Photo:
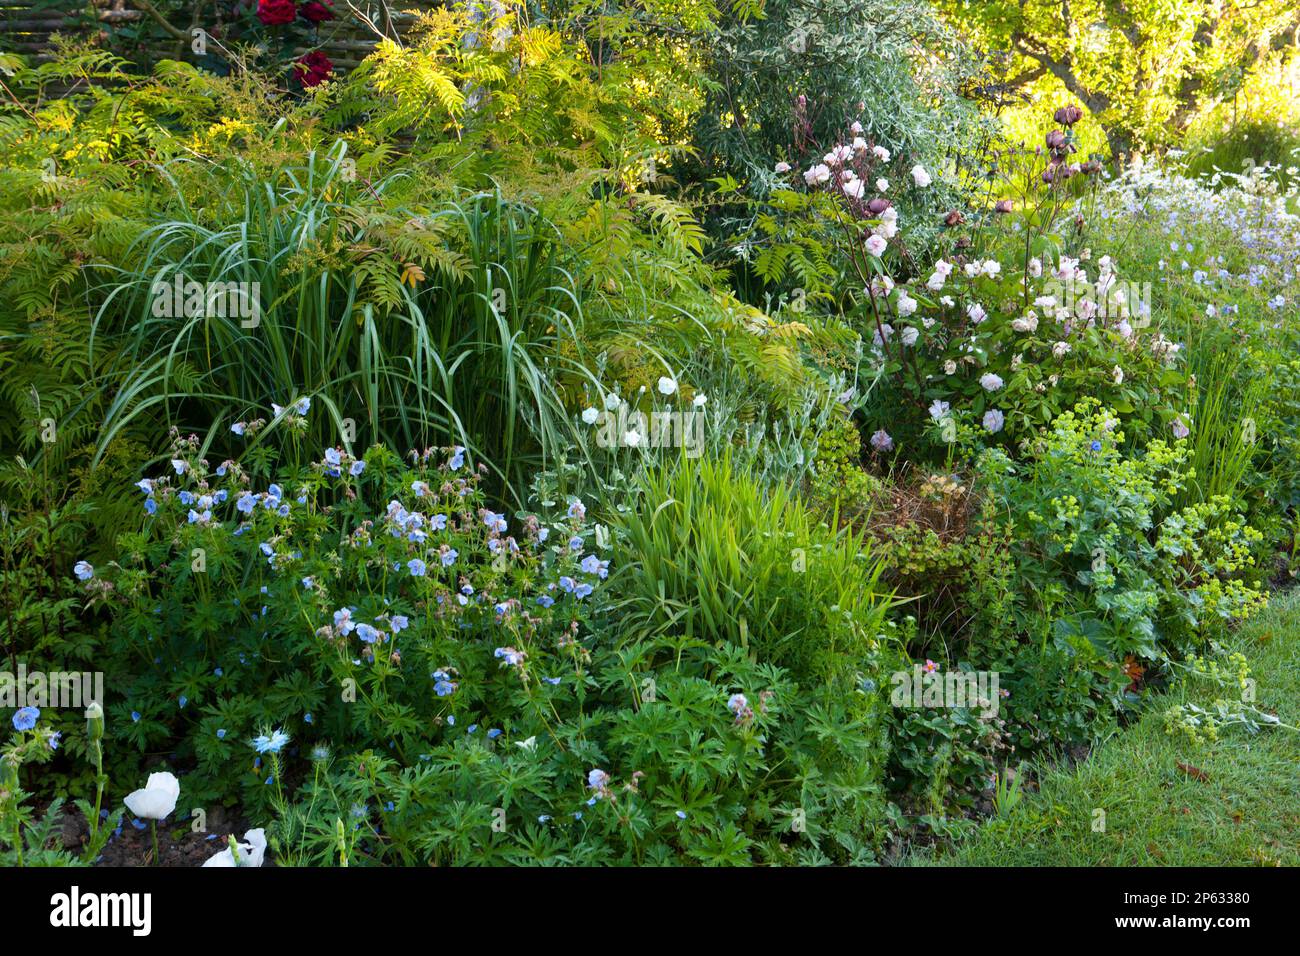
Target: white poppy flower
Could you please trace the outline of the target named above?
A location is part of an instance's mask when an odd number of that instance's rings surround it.
[[[237,845],[238,860],[229,846],[203,863],[202,867],[230,868],[237,867],[258,867],[262,866],[267,845],[264,829],[247,830],[244,836],[244,842]]]
[[[171,772],[158,772],[150,774],[144,788],[134,791],[125,798],[126,807],[137,817],[154,820],[162,820],[174,811],[179,795],[179,782]]]

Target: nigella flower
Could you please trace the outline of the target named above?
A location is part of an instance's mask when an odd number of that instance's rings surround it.
[[[891,436],[883,429],[878,429],[871,437],[870,442],[873,448],[879,451],[883,452],[891,450],[894,444]]]
[[[33,729],[39,719],[41,711],[37,708],[32,706],[26,706],[16,711],[12,718],[12,723],[16,730],[21,731],[27,731]]]
[[[278,754],[289,741],[289,736],[280,729],[276,729],[269,734],[262,734],[253,739],[252,745],[259,754],[266,753]]]
[[[74,573],[79,580],[86,581],[94,577],[94,568],[89,562],[82,560],[76,563],[74,567]]]
[[[425,575],[427,570],[427,566],[424,561],[415,558],[408,561],[407,566],[411,576],[421,577]],[[444,567],[447,563],[444,554]]]
[[[1093,440],[1090,444],[1091,450],[1095,452],[1100,451],[1102,447],[1102,443],[1098,440]]]

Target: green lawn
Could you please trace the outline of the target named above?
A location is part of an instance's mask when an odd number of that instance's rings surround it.
[[[1039,792],[1030,794],[1001,818],[991,820],[952,851],[932,858],[913,858],[915,864],[974,866],[1300,865],[1300,733],[1267,727],[1254,736],[1239,728],[1227,728],[1218,742],[1199,746],[1165,733],[1160,712],[1168,704],[1190,701],[1206,706],[1217,696],[1231,697],[1230,688],[1214,693],[1205,681],[1174,690],[1138,723],[1106,740],[1087,761],[1071,769],[1044,769]],[[1284,723],[1300,727],[1300,595],[1276,596],[1270,609],[1231,638],[1228,648],[1241,651],[1249,660],[1260,710],[1275,711]],[[1093,822],[1095,809],[1105,810],[1105,832],[1095,832]],[[1204,772],[1204,781],[1178,767],[1179,763]]]

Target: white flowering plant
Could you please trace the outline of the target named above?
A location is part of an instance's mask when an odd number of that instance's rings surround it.
[[[824,223],[828,244],[814,243],[784,219],[759,219],[758,230],[767,236],[753,262],[760,276],[776,283],[795,273],[814,301],[830,305],[870,342],[866,357],[894,388],[880,391],[881,405],[866,411],[874,450],[926,458],[954,440],[959,423],[971,424],[986,443],[1014,442],[1034,432],[1085,395],[1101,395],[1126,423],[1139,420],[1150,433],[1172,427],[1180,412],[1184,380],[1178,368],[1179,345],[1150,328],[1150,301],[1143,301],[1141,288],[1123,280],[1109,255],[1096,256],[1082,239],[1082,220],[1072,215],[1074,201],[1096,181],[1097,163],[1070,164],[1071,135],[1055,129],[1049,136],[1045,170],[1042,150],[1005,151],[998,156],[1001,180],[1017,197],[946,214],[945,251],[931,263],[919,261],[907,245],[908,224],[901,220],[887,182],[874,174],[889,152],[850,132],[806,170],[790,170],[791,188],[775,193],[772,202],[792,215]],[[937,176],[921,167],[912,172],[913,187],[924,190]]]

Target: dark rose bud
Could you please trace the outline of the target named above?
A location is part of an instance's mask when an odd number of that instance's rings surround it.
[[[873,197],[867,204],[867,210],[873,216],[878,216],[891,206],[891,201],[882,197]]]
[[[994,212],[1003,215],[1011,213],[1013,210],[1013,204],[1011,200],[1004,199],[997,202],[994,207]]]
[[[964,249],[971,246],[971,239],[963,235],[956,244],[957,248]]]
[[[1056,110],[1054,114],[1054,121],[1068,127],[1072,126],[1080,120],[1082,116],[1082,111],[1078,106],[1072,105],[1067,105]]]
[[[947,213],[944,218],[944,222],[946,226],[953,227],[959,225],[965,221],[963,214],[959,211],[953,210]]]
[[[1100,172],[1102,167],[1100,161],[1095,159],[1091,159],[1082,164],[1080,170],[1086,175],[1094,175]]]
[[[1042,171],[1040,175],[1042,182],[1049,185],[1053,183],[1055,177],[1054,174],[1054,168],[1050,166]]]
[[[1047,147],[1052,150],[1057,150],[1065,146],[1067,139],[1066,134],[1060,130],[1052,130],[1046,135],[1045,142]]]
[[[1077,230],[1082,231],[1085,226],[1085,219],[1081,216],[1076,216],[1074,223]]]

